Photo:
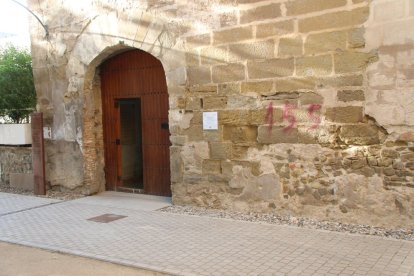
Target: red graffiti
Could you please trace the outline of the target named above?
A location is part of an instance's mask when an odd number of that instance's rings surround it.
[[[292,129],[293,129],[296,123],[296,119],[295,115],[291,113],[293,109],[296,109],[297,107],[296,105],[290,104],[286,102],[284,106],[283,111],[282,119],[288,121],[289,125],[283,129],[284,132],[288,132]]]
[[[310,129],[314,129],[318,128],[321,122],[321,118],[318,116],[314,114],[317,110],[320,110],[322,106],[319,104],[310,104],[308,108],[308,114],[311,121],[315,123],[310,127]]]
[[[296,125],[297,119],[294,113],[294,110],[298,109],[297,105],[286,102],[284,105],[282,115],[282,121],[285,121],[289,123],[283,130],[286,133],[293,129]],[[309,129],[315,129],[319,127],[321,123],[321,118],[318,114],[318,112],[323,106],[319,104],[310,104],[307,109],[309,119],[312,124]],[[273,114],[274,108],[271,101],[266,109],[265,124],[269,125],[268,126],[268,130],[269,134],[271,134],[274,122],[274,118]]]
[[[272,102],[270,102],[267,108],[267,112],[266,114],[265,121],[268,125],[268,129],[269,133],[271,133],[273,125],[273,106]]]

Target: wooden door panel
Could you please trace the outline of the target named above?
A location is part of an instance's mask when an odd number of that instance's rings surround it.
[[[118,149],[114,142],[119,136],[119,118],[114,103],[116,99],[141,98],[142,145],[143,157],[144,189],[146,193],[167,196],[171,195],[170,185],[169,130],[162,127],[162,123],[168,123],[168,96],[164,70],[160,62],[149,54],[139,50],[133,50],[119,55],[105,62],[101,67],[101,76],[105,153],[105,168],[107,188],[115,188],[120,170],[120,164],[121,160]]]

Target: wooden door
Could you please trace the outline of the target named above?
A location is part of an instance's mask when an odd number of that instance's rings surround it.
[[[105,169],[107,189],[113,190],[118,186],[122,186],[122,171],[120,147],[120,118],[117,101],[124,99],[140,99],[141,107],[142,142],[143,176],[144,193],[156,195],[171,196],[170,181],[169,133],[168,120],[168,96],[164,70],[161,63],[154,56],[139,50],[133,50],[118,55],[108,60],[100,66],[103,109],[103,123],[105,150]]]

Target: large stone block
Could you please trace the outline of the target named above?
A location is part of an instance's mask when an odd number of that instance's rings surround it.
[[[262,41],[250,43],[233,44],[229,46],[229,61],[231,62],[245,60],[265,59],[274,58],[274,54],[275,44],[273,40],[268,40],[266,41]]]
[[[182,181],[183,175],[183,162],[181,156],[181,147],[175,146],[171,146],[170,149],[170,156],[171,164],[170,162],[171,174],[171,181],[174,182],[178,182]]]
[[[236,41],[240,41],[250,39],[253,37],[253,30],[252,26],[247,26],[243,27],[238,27],[230,29],[219,31],[214,32],[213,35],[213,43],[214,45],[227,43],[232,43]]]
[[[171,97],[171,95],[178,96],[183,96],[185,92],[185,87],[183,86],[176,86],[170,85],[172,86],[168,86],[168,93]]]
[[[256,38],[262,38],[274,36],[278,36],[287,34],[295,32],[294,31],[294,21],[292,20],[288,20],[286,21],[267,23],[257,25],[256,34]]]
[[[316,76],[331,75],[333,63],[331,55],[323,55],[321,56],[309,56],[296,59],[296,74],[299,76]]]
[[[238,126],[243,125],[247,125],[248,123],[249,122],[245,119],[249,117],[249,111],[247,110],[220,110],[218,116],[219,124],[238,125]]]
[[[227,62],[228,56],[228,54],[227,47],[205,47],[200,50],[200,56],[201,64],[204,65],[223,63]]]
[[[206,109],[223,109],[226,107],[227,103],[227,97],[219,96],[213,96],[209,97],[204,97],[203,104],[203,108]]]
[[[257,108],[259,105],[259,100],[256,96],[248,95],[241,95],[239,96],[236,95],[228,97],[228,108],[233,109],[248,109]]]
[[[193,50],[195,51],[187,52],[185,54],[186,63],[187,67],[190,66],[199,66],[200,64],[199,59],[199,55],[198,50]]]
[[[185,100],[185,109],[188,110],[200,110],[201,108],[202,99],[198,97],[186,97]]]
[[[246,79],[245,78],[245,66],[242,64],[237,63],[234,63],[230,64],[214,66],[213,68],[212,73],[213,82],[217,83],[230,82],[242,80]]]
[[[345,50],[347,43],[347,33],[344,31],[335,31],[333,32],[327,32],[323,33],[311,34],[307,37],[304,47],[305,51],[305,54],[309,55],[310,54],[314,54],[333,51],[340,50]]]
[[[203,133],[202,125],[192,125],[187,129],[183,130],[179,133],[182,135],[186,135],[189,142],[196,141],[202,141],[204,140]]]
[[[333,122],[344,123],[355,123],[362,122],[363,116],[363,112],[362,107],[354,106],[348,106],[346,107],[339,107],[327,108],[326,113],[326,119]]]
[[[287,8],[286,14],[289,15],[287,16],[304,14],[313,12],[345,6],[348,2],[345,0],[328,0],[330,1],[322,0],[297,0],[295,1],[291,1],[286,3],[286,10]]]
[[[365,100],[364,91],[362,90],[340,90],[342,91],[338,91],[337,97],[339,101],[347,102],[354,101],[363,101]]]
[[[299,56],[303,54],[303,43],[302,38],[301,36],[297,36],[295,37],[291,37],[281,38],[279,42],[279,46],[278,51],[279,56]]]
[[[257,139],[259,143],[267,144],[288,143],[298,143],[298,132],[297,128],[289,129],[282,127],[278,127],[274,126],[270,128],[270,126],[264,125],[258,127],[258,137]]]
[[[225,160],[230,158],[231,156],[231,143],[214,142],[210,142],[209,144],[210,146],[210,158],[214,160],[214,159],[219,160]]]
[[[322,88],[325,87],[334,87],[355,86],[362,86],[363,84],[363,76],[359,74],[354,75],[340,76],[318,78],[316,82],[316,84]]]
[[[210,83],[211,81],[211,76],[210,67],[198,66],[196,67],[188,67],[187,70],[187,79],[189,84],[201,84]]]
[[[260,21],[268,19],[274,19],[281,16],[281,12],[280,5],[281,4],[275,3],[267,5],[266,5],[246,10],[242,10],[240,16],[240,20],[241,24],[248,23],[255,21]]]
[[[313,17],[311,17],[299,20],[299,32],[303,33],[320,30],[329,29],[333,26],[336,28],[351,26],[359,25],[364,23],[368,19],[369,13],[369,7],[364,7],[360,8],[357,8],[350,11],[343,11],[325,14]]]
[[[320,95],[312,92],[308,92],[306,93],[302,93],[300,96],[299,101],[302,106],[304,105],[308,105],[313,104],[313,105],[318,104],[323,104],[324,98]]]
[[[271,93],[273,90],[273,81],[256,81],[254,82],[243,82],[241,85],[241,93],[244,94],[255,93],[264,95],[267,94]]]
[[[316,79],[312,78],[289,78],[285,79],[279,79],[275,81],[275,88],[277,92],[289,92],[301,90],[311,90],[315,88],[316,83]]]
[[[209,33],[205,34],[188,37],[186,39],[186,45],[188,49],[190,49],[198,47],[206,46],[210,45],[211,41],[211,34]]]
[[[249,111],[248,120],[248,124],[251,125],[259,125],[268,124],[269,122],[269,118],[270,118],[268,110],[263,108],[264,109],[256,110],[251,110]],[[273,108],[272,110],[272,114],[273,124],[278,124],[282,123],[283,119],[282,117],[283,113],[282,109],[278,108]]]
[[[250,61],[247,63],[247,67],[249,79],[256,79],[269,78],[278,77],[291,76],[294,71],[294,61],[292,57],[287,59],[270,59],[262,61]]]
[[[221,172],[221,161],[219,160],[213,160],[205,159],[207,160],[203,160],[202,169],[203,174],[220,174]]]
[[[204,85],[204,84],[202,85],[194,85],[187,87],[187,91],[191,93],[212,94],[216,94],[217,92],[217,85],[213,84]]]
[[[335,73],[344,73],[359,72],[365,70],[368,64],[377,60],[379,58],[375,52],[366,53],[358,52],[346,52],[334,55]]]
[[[340,130],[339,136],[341,140],[347,144],[354,145],[368,145],[377,144],[380,142],[379,137],[378,127],[374,125],[362,124],[358,125],[352,125],[342,126]]]
[[[257,140],[257,127],[255,126],[226,126],[224,127],[223,138],[225,140],[229,140],[236,144],[243,143],[249,143],[256,142]]]
[[[229,95],[240,94],[241,86],[239,82],[235,82],[237,83],[229,83],[219,84],[218,87],[218,94],[223,95]]]
[[[168,85],[177,86],[182,86],[186,84],[186,68],[184,67],[179,67],[172,70],[168,71],[165,72],[167,83]]]

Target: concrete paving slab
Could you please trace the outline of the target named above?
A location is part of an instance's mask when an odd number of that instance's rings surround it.
[[[171,197],[166,197],[147,195],[141,194],[123,193],[108,191],[96,195],[82,198],[75,200],[75,203],[79,203],[91,205],[111,207],[123,209],[136,210],[151,211],[156,210],[172,205]]]
[[[0,216],[11,213],[18,212],[25,210],[55,203],[60,202],[60,200],[53,199],[21,195],[16,194],[2,193],[0,191]]]
[[[117,202],[121,208],[113,207],[112,203],[97,204],[100,199],[93,204],[79,200],[68,201],[7,215],[0,217],[0,240],[78,255],[176,275],[273,275],[279,273],[290,275],[350,275],[359,273],[363,275],[387,271],[395,275],[414,275],[414,242],[410,242],[376,237],[355,235],[294,227],[173,214],[144,210],[132,209],[129,196],[125,207],[120,204],[122,195],[108,195],[108,202]],[[111,214],[125,217],[106,223],[95,222],[88,219],[106,214]]]

